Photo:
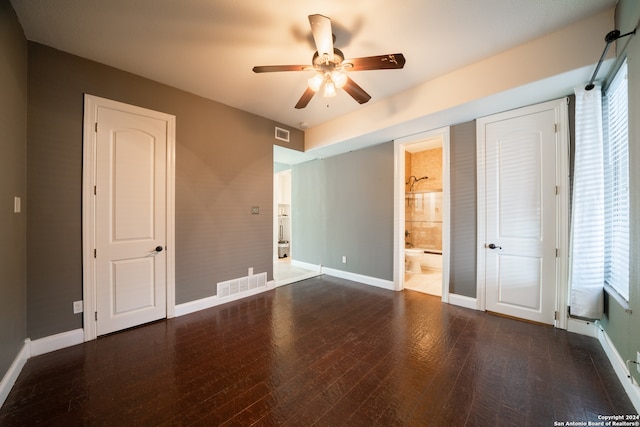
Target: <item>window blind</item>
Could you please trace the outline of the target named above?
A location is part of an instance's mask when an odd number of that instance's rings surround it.
[[[604,105],[604,145],[605,199],[605,282],[617,291],[625,300],[629,301],[629,171],[628,148],[628,101],[627,78],[627,65],[625,61],[612,81],[605,95]]]

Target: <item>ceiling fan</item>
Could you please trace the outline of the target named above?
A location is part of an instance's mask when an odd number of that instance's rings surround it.
[[[283,65],[257,66],[252,69],[256,73],[291,71],[316,71],[315,75],[309,79],[307,88],[295,106],[296,109],[301,109],[306,107],[316,92],[322,89],[325,97],[335,96],[337,88],[341,88],[360,104],[365,104],[372,97],[348,76],[346,72],[355,71],[393,69],[403,69],[405,62],[404,54],[398,53],[350,59],[345,59],[343,52],[333,46],[335,39],[332,33],[331,22],[329,18],[318,14],[308,16],[314,41],[317,49],[312,58],[312,65]]]

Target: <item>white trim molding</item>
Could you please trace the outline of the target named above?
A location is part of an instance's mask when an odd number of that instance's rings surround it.
[[[216,295],[176,305],[175,308],[175,317],[177,317],[193,313],[202,310],[225,304],[229,302],[240,300],[250,296],[256,295],[274,289],[274,281],[268,281],[266,287],[262,287],[254,289],[238,294],[226,297],[221,299]]]
[[[36,356],[79,344],[84,343],[84,330],[81,328],[45,337],[31,341],[30,357]]]
[[[621,383],[637,412],[640,413],[640,386],[634,382],[623,359],[618,352],[605,331],[598,324],[598,339],[601,345],[609,359],[619,380]]]
[[[356,282],[389,290],[398,290],[394,285],[393,281],[381,279],[350,272],[324,267],[322,267],[322,273],[335,277],[351,280]]]
[[[306,269],[314,272],[321,273],[322,271],[322,265],[313,264],[300,261],[293,259],[292,258],[290,262],[292,266],[294,266]]]
[[[476,298],[455,294],[449,293],[449,304],[467,308],[475,310],[478,310],[478,303]]]
[[[0,407],[3,405],[17,379],[27,361],[30,357],[31,349],[31,342],[27,337],[21,349],[0,382]]]
[[[568,318],[566,327],[567,331],[595,338],[598,338],[598,327],[592,322],[590,322],[572,318]]]

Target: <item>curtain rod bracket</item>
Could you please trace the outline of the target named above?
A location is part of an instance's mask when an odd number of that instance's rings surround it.
[[[636,34],[635,28],[634,30],[625,34],[621,35],[619,30],[615,30],[611,31],[606,35],[604,39],[606,43],[604,50],[600,58],[589,83],[585,86],[585,90],[590,91],[596,86],[592,83],[594,82],[600,67],[605,57],[609,47],[612,42],[620,38]]]

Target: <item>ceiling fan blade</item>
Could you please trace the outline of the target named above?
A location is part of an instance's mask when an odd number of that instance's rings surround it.
[[[342,88],[347,93],[356,100],[359,104],[363,104],[368,102],[372,97],[350,78],[347,78],[347,82],[345,84]]]
[[[313,36],[316,46],[318,54],[321,57],[326,54],[331,62],[334,56],[333,37],[330,18],[322,15],[316,14],[308,16]]]
[[[383,69],[400,69],[404,67],[405,63],[405,57],[400,53],[391,54],[349,59],[344,59],[343,64],[352,64],[351,71],[378,70]]]
[[[313,68],[308,65],[273,65],[269,66],[257,66],[253,67],[253,72],[258,73],[272,72],[291,71],[304,71],[309,69],[313,70]]]
[[[307,88],[295,106],[296,109],[301,109],[306,107],[316,92],[312,90],[313,89],[307,87]]]

